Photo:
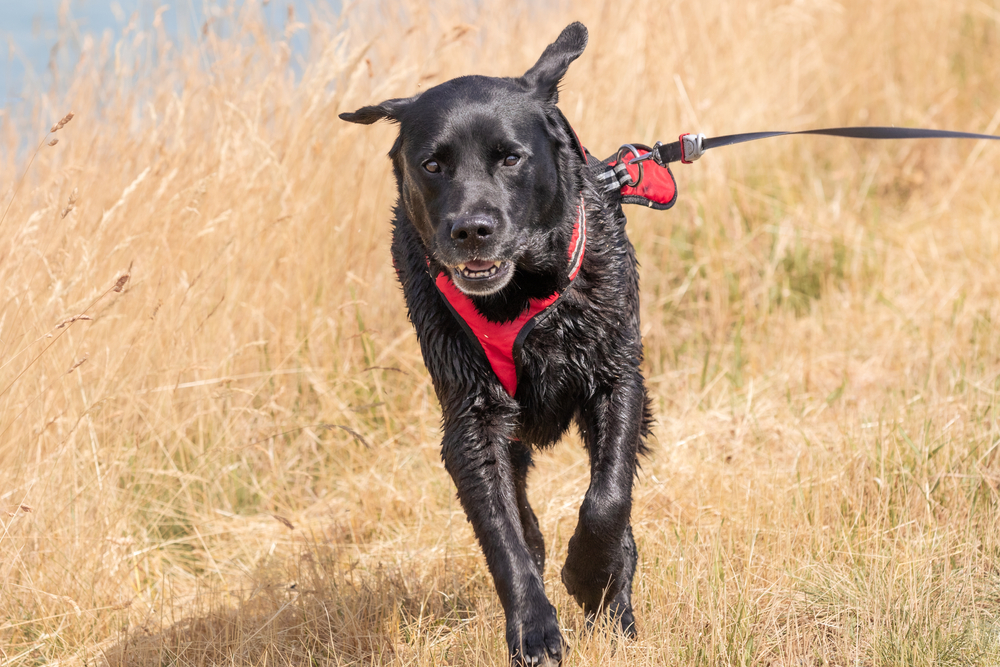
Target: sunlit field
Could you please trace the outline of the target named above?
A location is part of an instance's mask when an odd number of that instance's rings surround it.
[[[162,28],[85,41],[78,69],[59,73],[69,92],[35,100],[31,109],[0,115],[0,665],[507,665],[502,614],[486,565],[439,457],[440,411],[388,258],[393,126],[343,124],[336,113],[421,90],[459,74],[521,75],[571,19],[590,27],[590,45],[564,81],[560,105],[591,153],[604,157],[626,142],[674,141],[680,132],[726,133],[851,125],[900,125],[996,133],[1000,124],[1000,1],[990,0],[580,2],[536,9],[485,0],[349,6],[341,14],[295,15],[277,38],[264,29],[254,3],[231,8],[190,42],[172,42]],[[630,233],[641,263],[645,368],[658,423],[635,490],[637,642],[623,642],[601,627],[591,632],[558,577],[590,471],[576,433],[538,459],[528,486],[548,547],[546,585],[570,644],[567,665],[996,665],[1000,655],[1000,144],[970,141],[872,142],[797,136],[717,149],[693,165],[675,165],[681,196],[667,213],[628,208]],[[287,40],[307,31],[315,48],[295,67]]]

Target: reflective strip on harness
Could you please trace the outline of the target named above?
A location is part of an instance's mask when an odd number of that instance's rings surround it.
[[[518,379],[518,359],[523,341],[548,308],[558,301],[562,294],[558,291],[543,299],[530,299],[528,308],[512,321],[499,323],[488,320],[476,308],[471,298],[458,289],[447,272],[439,272],[434,281],[452,312],[469,335],[479,344],[495,374],[506,392],[512,397],[516,394]],[[578,274],[584,257],[587,233],[585,206],[581,200],[577,213],[568,253],[568,276],[571,282]]]

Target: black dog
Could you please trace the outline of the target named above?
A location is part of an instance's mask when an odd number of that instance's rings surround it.
[[[632,485],[651,419],[642,373],[637,265],[617,193],[606,194],[597,177],[606,166],[588,157],[557,105],[559,81],[587,44],[587,28],[577,22],[567,27],[532,68],[519,78],[460,77],[406,99],[394,99],[339,116],[346,121],[368,124],[384,118],[399,124],[400,134],[390,152],[399,193],[393,229],[392,256],[424,357],[443,410],[443,459],[480,543],[506,615],[506,637],[514,663],[557,665],[564,649],[555,611],[543,591],[544,542],[525,490],[532,448],[553,445],[575,420],[591,457],[591,480],[562,572],[562,581],[591,620],[600,612],[610,613],[625,636],[636,636],[630,590],[637,559],[630,523]]]

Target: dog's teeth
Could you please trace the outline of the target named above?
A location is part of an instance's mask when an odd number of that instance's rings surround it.
[[[497,274],[502,267],[504,262],[500,260],[498,261],[493,261],[489,267],[479,270],[470,269],[467,264],[460,264],[456,266],[456,270],[462,275],[467,278],[471,278],[475,279],[492,277]]]

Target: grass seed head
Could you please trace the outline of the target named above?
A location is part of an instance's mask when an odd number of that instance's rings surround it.
[[[64,219],[67,215],[75,209],[75,205],[77,201],[77,188],[74,188],[73,192],[70,195],[68,200],[67,205],[61,212],[60,217]]]
[[[59,323],[55,328],[63,328],[68,325],[80,320],[92,321],[92,317],[82,314],[80,315],[74,316]]]
[[[59,121],[59,122],[52,126],[49,132],[56,132],[63,128],[66,124],[72,120],[74,116],[74,112],[70,112]]]
[[[131,273],[132,264],[130,263],[129,269],[122,275],[117,279],[116,283],[112,290],[119,293],[123,291],[125,285],[128,281],[130,279]]]
[[[294,531],[295,527],[291,521],[284,517],[276,514],[272,514],[273,518],[278,521],[289,529]]]

